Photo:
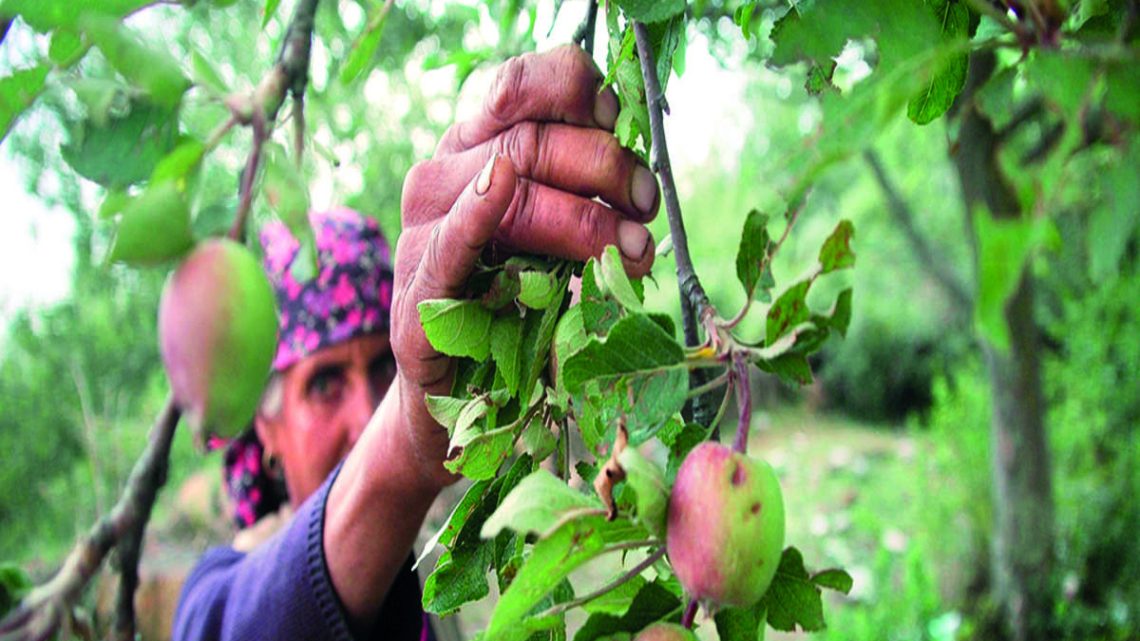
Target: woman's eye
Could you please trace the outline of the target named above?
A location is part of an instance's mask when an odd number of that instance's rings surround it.
[[[320,370],[313,374],[308,384],[307,389],[309,396],[320,401],[332,401],[339,397],[343,391],[345,382],[343,371],[339,368],[329,368]]]

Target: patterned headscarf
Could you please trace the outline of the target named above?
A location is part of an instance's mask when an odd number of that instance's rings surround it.
[[[298,361],[319,350],[360,336],[388,331],[393,282],[389,247],[375,222],[345,207],[327,212],[310,214],[317,255],[317,273],[310,281],[299,282],[294,275],[293,266],[301,245],[284,224],[275,221],[262,228],[260,239],[265,252],[264,265],[276,295],[279,315],[279,340],[273,371],[283,372]],[[240,529],[252,525],[263,516],[275,512],[288,499],[282,479],[273,478],[263,466],[264,447],[251,427],[243,435],[229,442],[213,439],[210,448],[226,447],[224,473],[227,489],[234,506],[234,522]]]

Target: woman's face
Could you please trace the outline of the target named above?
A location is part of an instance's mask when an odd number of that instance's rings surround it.
[[[356,442],[395,377],[395,363],[386,334],[359,337],[320,350],[301,360],[282,373],[280,410],[272,417],[258,416],[256,420],[259,437],[271,453],[279,457],[292,504],[296,507],[315,491]]]

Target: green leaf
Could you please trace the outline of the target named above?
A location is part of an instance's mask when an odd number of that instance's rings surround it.
[[[804,86],[809,95],[817,96],[826,91],[839,91],[832,81],[837,64],[833,60],[828,63],[824,64],[812,64],[808,71]]]
[[[484,524],[480,534],[484,538],[492,538],[505,528],[521,534],[532,533],[542,535],[566,518],[576,514],[587,515],[586,510],[602,508],[601,503],[596,497],[583,494],[573,489],[545,469],[539,469],[525,478],[510,492]]]
[[[653,52],[657,74],[662,92],[667,90],[669,79],[674,66],[675,57],[684,59],[684,52],[681,46],[685,38],[686,19],[682,13],[667,20],[649,24],[647,29],[651,48]]]
[[[229,89],[221,75],[207,58],[196,49],[191,49],[191,65],[193,78],[197,84],[207,89],[216,96],[224,96],[229,93]]]
[[[968,54],[964,51],[947,56],[941,63],[921,92],[909,101],[907,111],[908,118],[920,125],[929,123],[945,114],[965,85],[968,62]],[[941,26],[940,40],[943,44],[959,42],[964,43],[969,37],[970,12],[964,3],[954,0],[935,0],[926,4],[934,13]]]
[[[177,112],[139,101],[131,104],[127,114],[111,116],[104,125],[91,120],[83,121],[74,126],[70,143],[61,148],[63,159],[80,175],[110,189],[123,189],[148,178],[160,160],[178,144],[178,127]]]
[[[12,75],[0,79],[0,142],[4,139],[16,120],[34,101],[42,91],[51,66],[46,64],[42,64],[35,67],[15,71]]]
[[[563,365],[563,378],[568,389],[573,393],[581,392],[586,382],[593,379],[635,374],[649,375],[663,372],[681,365],[684,359],[684,352],[680,345],[646,314],[632,314],[619,320],[604,339],[594,338]]]
[[[506,641],[526,639],[526,630],[519,629],[520,624],[537,604],[577,567],[604,552],[608,544],[640,540],[646,536],[644,530],[621,518],[610,523],[602,516],[574,520],[560,527],[548,537],[537,542],[510,587],[501,597],[496,605],[485,633],[486,638]]]
[[[68,28],[59,28],[52,33],[48,56],[53,63],[66,69],[77,63],[90,48],[90,44],[86,43],[75,30]]]
[[[508,267],[497,271],[491,281],[490,285],[480,298],[481,304],[489,310],[496,311],[514,303],[521,289],[519,270]]]
[[[428,394],[425,398],[425,405],[432,417],[444,427],[448,429],[449,433],[454,431],[460,416],[470,400],[445,396],[440,396]]]
[[[162,182],[151,186],[124,208],[109,255],[109,260],[136,265],[151,265],[175,259],[188,252],[195,245],[190,223],[190,211],[181,192],[172,182]]]
[[[616,4],[621,8],[628,18],[647,23],[657,22],[671,18],[685,11],[686,0],[615,0]]]
[[[1085,58],[1057,51],[1048,51],[1041,49],[1035,49],[1024,67],[1024,74],[1031,84],[1040,90],[1048,103],[1059,109],[1067,121],[1076,123],[1083,105],[1091,90],[1096,71],[1094,63]]]
[[[770,38],[776,44],[769,62],[778,67],[804,60],[820,65],[826,65],[838,56],[847,42],[867,37],[875,37],[880,54],[879,68],[889,69],[898,62],[924,51],[939,40],[940,28],[933,15],[922,3],[909,0],[881,0],[874,2],[859,0],[832,0],[828,2],[802,3],[794,5],[774,25]]]
[[[2,563],[0,567],[0,620],[21,601],[34,586],[28,574],[20,567],[11,563]]]
[[[548,307],[539,313],[527,314],[522,342],[522,363],[519,387],[519,400],[521,405],[527,408],[531,403],[531,395],[541,374],[546,370],[555,329],[568,288],[570,273],[567,269],[559,280],[555,296]]]
[[[1130,153],[1125,155],[1106,172],[1102,176],[1102,193],[1106,194],[1106,202],[1100,203],[1091,213],[1087,238],[1089,262],[1089,272],[1094,282],[1101,282],[1116,272],[1135,228],[1140,222],[1140,183],[1136,176],[1136,169],[1140,164],[1140,143],[1133,142]]]
[[[444,552],[432,574],[425,580],[422,598],[422,604],[425,611],[442,616],[455,612],[466,603],[485,597],[489,592],[486,575],[491,563],[492,549],[488,543],[471,549],[455,553],[451,552]]]
[[[845,570],[832,568],[820,571],[812,575],[811,581],[821,587],[848,594],[853,586],[853,579]]]
[[[538,416],[537,416],[529,422],[520,435],[520,441],[525,451],[538,461],[544,460],[554,452],[558,444],[558,440],[552,432],[549,426]]]
[[[18,15],[34,29],[40,32],[47,32],[61,28],[75,28],[82,17],[90,15],[100,15],[114,17],[122,17],[155,2],[155,0],[86,0],[82,3],[70,2],[58,2],[47,0],[4,0],[0,5],[0,16],[11,18]]]
[[[605,614],[615,617],[621,617],[628,612],[635,598],[648,582],[643,576],[638,575],[582,605],[583,610],[591,614]]]
[[[267,143],[263,152],[264,171],[262,186],[268,203],[275,214],[289,229],[296,237],[312,235],[308,215],[310,201],[308,185],[294,161],[290,158],[281,145],[274,143]]]
[[[787,353],[772,359],[755,361],[756,365],[762,370],[773,374],[789,384],[810,385],[813,381],[810,365],[805,355],[798,353]]]
[[[545,309],[554,301],[558,292],[558,280],[555,274],[549,272],[528,270],[518,273],[520,289],[518,295],[519,302],[532,309]]]
[[[479,361],[486,359],[490,352],[490,330],[492,315],[476,301],[466,301],[446,299],[437,299],[419,302],[418,309],[425,334],[434,348],[444,354],[451,356],[466,356]]]
[[[645,458],[636,448],[626,447],[619,456],[618,460],[625,472],[627,486],[633,488],[636,493],[636,511],[635,520],[656,536],[665,536],[666,514],[669,497],[669,488],[659,467]]]
[[[784,550],[772,584],[759,605],[767,610],[767,623],[777,630],[793,633],[797,627],[808,632],[818,631],[825,627],[820,589],[811,579],[804,566],[802,555],[796,548],[790,547]]]
[[[81,28],[94,45],[99,48],[114,68],[134,85],[146,91],[156,104],[170,108],[177,106],[181,100],[182,94],[192,85],[183,75],[177,61],[166,51],[151,46],[143,42],[115,18],[98,15],[90,15],[80,20]]]
[[[198,169],[205,150],[203,143],[195,139],[187,138],[159,161],[152,174],[150,181],[154,183],[165,181],[173,181],[177,183],[187,178]]]
[[[101,204],[96,217],[101,220],[107,220],[121,213],[126,206],[131,202],[132,198],[125,191],[115,190],[108,190]]]
[[[666,471],[666,478],[670,484],[674,481],[677,472],[684,459],[692,449],[709,438],[711,430],[696,423],[687,423],[674,434],[667,434],[664,428],[659,434],[664,444],[669,447],[669,456]]]
[[[375,5],[363,30],[354,42],[348,54],[348,58],[341,69],[339,79],[342,84],[350,84],[360,77],[366,69],[370,69],[375,54],[379,47],[390,6],[386,3],[380,2]]]
[[[600,278],[599,283],[599,289],[613,297],[622,307],[632,311],[641,311],[642,303],[635,291],[627,275],[618,248],[613,245],[608,245],[602,252],[595,275]]]
[[[810,318],[810,311],[806,303],[806,296],[812,283],[812,279],[805,279],[796,283],[783,292],[769,309],[766,322],[766,345],[772,345],[794,327],[802,323]]]
[[[490,344],[491,355],[494,359],[498,372],[503,378],[507,385],[507,389],[512,396],[518,393],[519,381],[521,366],[521,343],[523,327],[523,319],[513,314],[508,314],[494,319],[491,329]]]
[[[563,388],[564,384],[562,378],[562,365],[574,354],[582,348],[589,342],[583,323],[583,306],[581,303],[568,309],[558,321],[553,338],[554,358],[559,366],[555,383],[558,387]]]
[[[739,608],[733,607],[722,609],[715,614],[715,624],[720,641],[763,641],[765,634],[766,612],[763,604],[750,608]]]
[[[275,14],[280,4],[281,0],[266,0],[261,26],[263,30],[270,20]]]
[[[584,332],[588,334],[606,334],[621,316],[621,308],[617,303],[605,295],[597,283],[604,282],[598,272],[600,268],[597,261],[592,258],[586,262],[582,272],[580,297],[581,315]]]
[[[736,273],[748,297],[758,296],[763,301],[765,296],[770,301],[769,289],[775,285],[769,264],[769,255],[772,244],[767,229],[768,215],[753,209],[748,214],[745,221],[736,260]]]
[[[603,612],[592,614],[575,635],[574,641],[596,641],[600,639],[610,639],[623,632],[636,633],[654,622],[661,620],[679,621],[679,616],[682,605],[680,598],[659,581],[645,583],[633,599],[626,611],[619,616]]]
[[[1005,319],[1004,309],[1007,301],[1017,290],[1026,262],[1034,250],[1057,236],[1056,228],[1046,219],[996,219],[982,209],[974,214],[974,220],[978,257],[978,289],[974,320],[980,334],[1000,350],[1009,349],[1009,329]]]
[[[826,240],[821,248],[819,255],[819,262],[821,266],[821,275],[834,271],[855,266],[855,255],[851,249],[850,244],[854,234],[854,228],[851,222],[847,220],[842,220]]]

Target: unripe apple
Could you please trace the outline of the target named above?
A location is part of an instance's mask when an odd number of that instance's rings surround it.
[[[670,497],[666,538],[668,557],[680,582],[691,596],[706,604],[748,607],[759,601],[770,585],[780,560],[785,534],[785,515],[781,489],[775,473],[765,461],[748,457],[718,443],[705,442],[692,449],[679,469]]]
[[[241,244],[227,239],[213,239],[201,243],[175,271],[166,283],[160,303],[158,323],[161,353],[174,397],[200,442],[209,434],[232,437],[240,433],[252,418],[268,376],[276,348],[277,322],[274,294],[266,276],[254,255]]]
[[[637,634],[633,641],[697,641],[696,635],[690,630],[676,624],[660,622],[657,622],[647,627]]]

